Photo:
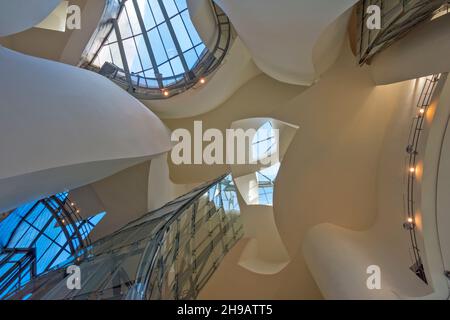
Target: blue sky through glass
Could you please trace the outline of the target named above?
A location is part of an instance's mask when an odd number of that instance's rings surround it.
[[[155,68],[159,71],[163,78],[178,76],[184,74],[194,67],[206,48],[196,30],[189,16],[186,0],[137,0],[137,8],[141,14],[144,24],[145,30],[141,29],[133,1],[127,1],[118,19],[118,23],[128,66],[131,72],[139,76],[155,78]],[[123,64],[114,30],[94,59],[93,64],[100,67],[106,62],[112,63],[123,69]],[[148,37],[156,65],[153,65],[144,38],[145,33]],[[147,81],[147,86],[154,86],[155,82]],[[174,32],[176,38],[172,37],[171,28]],[[165,82],[166,85],[174,81]]]
[[[31,262],[35,260],[37,274],[44,272],[72,258],[72,252],[69,241],[75,250],[82,245],[76,235],[76,230],[80,231],[82,239],[86,238],[96,225],[102,220],[106,213],[104,212],[75,223],[77,228],[65,224],[67,235],[64,231],[52,210],[59,214],[61,210],[60,204],[52,198],[25,204],[12,211],[5,219],[0,222],[0,298],[15,288],[18,284],[19,273],[21,280],[21,286],[30,280],[31,270]],[[63,204],[67,199],[67,193],[61,193],[56,196]]]
[[[270,156],[277,151],[277,143],[278,143],[274,128],[273,128],[272,122],[268,121],[262,125],[257,131],[253,139],[252,144],[252,157],[254,161],[261,160]]]

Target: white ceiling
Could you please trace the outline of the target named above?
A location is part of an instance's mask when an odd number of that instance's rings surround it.
[[[277,80],[293,84],[304,85],[311,85],[319,75],[317,70],[323,71],[324,67],[315,64],[335,62],[327,58],[325,54],[328,50],[331,55],[338,57],[331,49],[343,41],[345,37],[346,23],[337,25],[331,29],[327,27],[354,5],[358,0],[258,0],[214,0],[228,15],[238,34],[249,50],[256,64],[261,70]],[[328,49],[319,53],[322,61],[314,61],[315,46]],[[324,31],[333,33],[335,36],[322,36]],[[317,43],[323,40],[327,43]]]
[[[5,36],[17,33],[33,27],[42,21],[57,7],[61,0],[0,0],[0,36]]]

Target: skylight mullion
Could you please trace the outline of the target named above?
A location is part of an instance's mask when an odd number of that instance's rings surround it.
[[[171,35],[179,56],[184,69],[187,74],[190,70],[185,59],[183,53],[182,55],[182,50],[175,32],[170,19],[168,15],[162,0],[157,0],[160,6],[163,15],[167,23],[168,28]]]
[[[145,44],[146,44],[147,49],[154,72],[157,79],[158,85],[161,89],[163,87],[162,82],[159,75],[160,75],[152,47],[146,30],[141,11],[137,2],[137,0],[132,0],[141,29]],[[147,0],[147,4],[152,15],[152,16],[154,20],[153,13],[151,7]],[[156,19],[155,21],[154,19],[155,23],[156,25]],[[145,74],[144,77],[145,79]]]

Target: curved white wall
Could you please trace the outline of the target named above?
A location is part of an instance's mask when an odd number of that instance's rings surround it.
[[[0,0],[0,36],[5,36],[17,33],[33,27],[42,21],[57,7],[61,0]]]
[[[346,25],[349,15],[348,11],[358,0],[311,0],[299,1],[281,0],[277,1],[263,0],[214,0],[218,5],[227,13],[237,32],[249,50],[257,66],[268,75],[280,81],[300,85],[310,85],[336,60],[345,37]],[[343,22],[335,23],[338,18],[346,12]],[[314,59],[315,53],[320,53],[320,60]],[[333,29],[326,28],[333,23]],[[323,32],[328,32],[327,36],[323,36]],[[324,48],[332,50],[322,50]]]
[[[28,56],[0,47],[0,137],[0,148],[2,152],[0,158],[0,211],[4,211],[27,201],[67,189],[71,189],[100,179],[171,149],[170,136],[168,130],[159,119],[136,99],[107,79],[95,73],[59,63]]]

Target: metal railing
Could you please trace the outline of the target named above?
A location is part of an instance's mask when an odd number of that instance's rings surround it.
[[[116,232],[92,244],[87,259],[79,263],[81,274],[81,290],[68,290],[62,269],[37,279],[9,299],[20,299],[32,293],[31,299],[125,299],[133,300],[152,299],[195,299],[200,291],[217,268],[225,255],[243,235],[236,189],[231,177],[227,175],[205,185],[128,224]]]
[[[419,159],[419,142],[424,129],[426,115],[431,103],[437,85],[441,77],[440,74],[426,78],[417,104],[417,114],[413,119],[408,140],[408,144],[406,148],[407,157],[406,162],[407,169],[406,182],[406,187],[404,199],[405,212],[407,219],[403,226],[409,233],[411,245],[413,264],[410,269],[422,280],[427,283],[426,276],[416,234],[416,209],[417,211],[415,192],[415,188],[417,181],[417,167]]]
[[[232,26],[226,14],[212,0],[211,3],[216,20],[217,32],[217,38],[214,46],[211,50],[205,48],[193,68],[187,72],[173,76],[167,77],[160,76],[152,78],[128,72],[124,69],[117,66],[109,62],[106,63],[100,68],[94,65],[93,62],[111,32],[115,32],[114,22],[119,16],[124,5],[124,1],[118,8],[114,1],[111,1],[110,9],[106,10],[106,16],[110,17],[113,11],[117,12],[116,17],[108,20],[100,24],[101,32],[96,32],[102,40],[91,40],[95,45],[90,45],[89,48],[95,48],[96,52],[94,55],[88,53],[84,53],[83,61],[80,65],[84,68],[98,73],[108,78],[138,98],[146,100],[165,99],[187,91],[215,72],[222,63],[229,50],[232,40]],[[109,32],[104,30],[109,27]],[[122,57],[123,62],[127,57]]]
[[[398,39],[403,36],[419,23],[430,20],[437,12],[441,12],[448,9],[448,0],[442,0],[362,0],[357,8],[358,22],[358,33],[357,50],[359,58],[359,62],[361,65],[370,61],[372,57],[393,43]],[[369,6],[378,6],[381,10],[381,29],[376,29],[372,30],[368,28],[366,22],[370,15],[367,10]]]

